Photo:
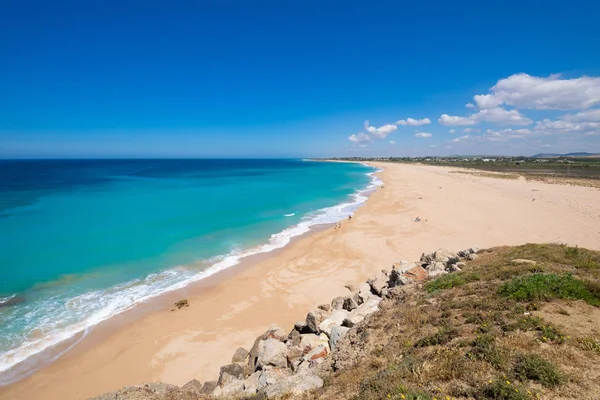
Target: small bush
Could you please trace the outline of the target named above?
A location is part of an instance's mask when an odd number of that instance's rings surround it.
[[[491,382],[484,390],[484,394],[487,398],[497,400],[524,400],[528,399],[527,389],[508,380],[499,378]]]
[[[496,346],[495,339],[492,335],[479,335],[471,344],[471,348],[467,356],[467,358],[480,360],[488,362],[495,368],[501,370],[505,368],[508,362],[508,357]]]
[[[581,338],[577,340],[577,341],[582,349],[586,351],[591,351],[600,354],[600,339],[591,337],[587,337],[585,338]]]
[[[477,281],[481,279],[480,275],[475,273],[467,273],[461,272],[459,273],[455,273],[443,275],[440,277],[426,284],[426,288],[429,293],[434,292],[438,290],[448,289],[460,286],[472,282]]]
[[[460,336],[456,329],[448,328],[442,328],[437,332],[433,335],[427,336],[420,339],[415,343],[414,347],[424,347],[438,345],[443,345],[449,342],[456,337]]]
[[[528,379],[536,381],[548,388],[554,387],[562,383],[563,378],[554,364],[538,355],[534,354],[527,355],[520,355],[515,366],[515,373],[521,380]]]
[[[499,294],[510,297],[516,300],[521,301],[549,300],[558,298],[565,299],[581,299],[594,306],[600,306],[600,297],[595,293],[591,292],[586,282],[575,278],[571,275],[560,276],[555,274],[536,274],[522,277],[518,277],[502,285],[499,290]]]

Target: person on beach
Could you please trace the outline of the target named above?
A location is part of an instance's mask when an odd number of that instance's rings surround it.
[[[400,278],[400,276],[397,270],[396,269],[395,264],[394,264],[390,273],[389,278],[388,286],[391,288],[398,286]]]

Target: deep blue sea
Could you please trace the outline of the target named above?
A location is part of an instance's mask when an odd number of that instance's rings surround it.
[[[335,222],[344,218],[366,199],[364,191],[378,184],[371,168],[357,164],[316,162],[301,160],[158,159],[148,160],[0,160],[0,374],[28,358],[150,298],[166,291],[176,289],[238,263],[240,258],[282,247],[293,237],[307,232],[311,225]]]

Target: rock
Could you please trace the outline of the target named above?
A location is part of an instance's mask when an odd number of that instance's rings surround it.
[[[359,286],[359,290],[358,294],[359,300],[359,305],[365,302],[371,297],[374,295],[371,291],[370,285],[366,282]]]
[[[350,284],[349,285],[345,285],[345,289],[346,287],[350,292],[354,294],[354,293],[358,293],[359,289],[357,286]]]
[[[287,367],[287,346],[282,342],[273,338],[269,338],[264,341],[264,345],[262,347],[262,352],[259,352],[258,356],[257,367],[263,368],[267,366],[271,366],[283,368]]]
[[[299,345],[301,339],[301,335],[299,331],[295,329],[292,329],[292,330],[288,336],[287,346],[292,346]]]
[[[427,254],[423,253],[420,259],[421,264],[423,265],[427,264],[431,264],[435,261],[435,257],[434,253]]]
[[[467,256],[468,260],[475,260],[477,258],[477,254],[473,253],[471,254],[469,254],[468,258]]]
[[[377,296],[373,296],[366,302],[353,311],[346,317],[342,323],[342,326],[350,328],[362,321],[367,316],[374,313],[379,310],[379,303],[383,300]]]
[[[226,385],[235,380],[239,380],[244,378],[244,368],[236,363],[231,364],[227,365],[221,367],[218,382],[217,381],[218,386],[222,387]]]
[[[389,289],[390,288],[386,287],[381,290],[381,297],[387,297],[389,293]]]
[[[298,331],[300,333],[308,333],[307,328],[306,322],[304,321],[297,321],[294,325],[294,329]]]
[[[287,340],[287,335],[285,331],[281,328],[276,325],[272,325],[262,336],[262,339],[265,340],[270,338],[278,340],[283,342],[283,341]]]
[[[322,304],[318,306],[318,309],[328,312],[331,311],[331,305],[329,304]]]
[[[321,322],[318,327],[320,332],[323,332],[329,336],[333,327],[336,326],[341,326],[342,322],[348,317],[349,313],[347,310],[341,309],[340,310],[336,310],[326,319]]]
[[[469,249],[469,252],[472,254],[478,253],[479,249],[477,247],[473,247]]]
[[[179,309],[181,309],[183,307],[189,307],[189,304],[187,299],[183,299],[174,303],[175,306]]]
[[[210,395],[215,389],[218,385],[219,384],[215,381],[206,381],[202,386],[202,388],[200,390],[200,395]]]
[[[213,390],[213,396],[218,397],[216,396],[226,397],[234,395],[241,393],[244,389],[244,382],[241,380],[237,380],[229,382],[225,385],[220,387],[219,386],[214,390],[220,389],[217,396],[215,393]]]
[[[437,250],[436,250],[433,256],[434,261],[438,262],[447,263],[450,259],[455,258],[457,258],[455,254],[445,249],[439,249]]]
[[[416,263],[405,260],[400,260],[396,270],[401,274],[415,267],[415,264]]]
[[[445,269],[446,268],[444,263],[442,262],[435,262],[435,263],[428,266],[427,269],[428,274],[430,277],[434,277],[440,275],[448,273]]]
[[[355,309],[359,306],[358,301],[358,293],[356,293],[352,296],[346,297],[344,300],[343,306],[342,307],[344,310],[351,311]]]
[[[515,259],[511,260],[511,263],[515,265],[536,265],[537,263],[536,261],[527,259]]]
[[[259,382],[259,378],[261,374],[261,372],[260,371],[252,374],[246,378],[243,382],[243,394],[251,396],[256,394],[258,391]]]
[[[470,253],[469,249],[465,250],[462,250],[457,253],[457,256],[461,258],[466,258]]]
[[[266,394],[268,398],[278,398],[285,395],[297,396],[306,391],[313,390],[322,387],[324,383],[322,379],[316,375],[307,371],[283,379],[275,384],[266,389]]]
[[[330,336],[329,344],[332,351],[335,347],[338,341],[351,329],[347,327],[337,326],[336,326],[332,328],[332,330]]]
[[[343,307],[344,299],[343,297],[337,297],[333,299],[331,303],[331,309],[336,310],[336,309],[340,309]]]
[[[456,265],[458,264],[450,264],[447,268],[448,272],[460,272],[461,270],[461,268]]]
[[[306,318],[307,332],[318,333],[318,327],[321,322],[326,319],[329,314],[322,310],[316,310],[308,313]]]
[[[463,262],[459,262],[455,264],[455,266],[461,269],[465,267],[466,265],[467,264]]]
[[[262,390],[269,386],[271,386],[277,383],[284,378],[291,375],[291,371],[286,368],[268,368],[263,370],[260,375],[258,379],[258,391]]]
[[[329,353],[329,345],[327,344],[325,345],[320,345],[313,349],[303,357],[304,362],[305,361],[312,362],[321,359],[326,358]]]
[[[202,390],[203,386],[201,382],[196,379],[194,379],[183,385],[181,389],[184,391],[190,392],[197,395],[198,397],[201,393],[202,395]]]
[[[244,363],[246,360],[249,354],[249,352],[245,349],[241,347],[239,347],[234,354],[231,361],[233,363]]]
[[[289,366],[295,371],[298,365],[301,361],[302,357],[305,353],[304,349],[299,345],[295,345],[297,346],[292,346],[288,348],[287,355],[288,366]]]
[[[368,280],[367,282],[370,286],[372,292],[381,297],[381,293],[382,289],[387,287],[388,277],[384,274],[382,273],[373,278]]]
[[[299,346],[303,351],[303,355],[308,353],[315,348],[321,345],[329,343],[329,338],[324,333],[318,336],[314,334],[305,334],[307,335],[302,335],[302,339]]]

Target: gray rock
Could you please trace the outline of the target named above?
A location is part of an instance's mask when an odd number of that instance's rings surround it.
[[[377,276],[373,278],[368,280],[367,283],[370,285],[372,292],[379,296],[381,296],[381,291],[385,288],[387,287],[388,281],[388,276],[382,273],[377,275]]]
[[[328,317],[328,313],[322,310],[314,310],[307,314],[306,320],[307,332],[318,333],[318,328],[320,323]]]
[[[235,380],[243,379],[244,375],[244,371],[243,367],[236,363],[227,365],[220,367],[220,373],[218,381],[218,385],[222,387],[226,385]]]
[[[249,354],[249,352],[245,349],[241,347],[239,347],[234,354],[231,361],[233,363],[244,363],[246,360]]]
[[[336,326],[332,328],[332,330],[330,336],[329,344],[332,351],[335,347],[338,341],[351,329],[347,327],[337,326]]]
[[[415,265],[415,264],[416,263],[405,260],[400,260],[400,261],[396,269],[400,274],[406,272],[416,266]]]
[[[461,270],[461,268],[456,265],[458,264],[450,264],[447,269],[448,272],[460,272]]]
[[[196,379],[194,379],[183,385],[181,389],[188,392],[198,395],[202,394],[202,390],[203,386],[201,382]],[[211,389],[211,391],[209,393],[213,391]],[[216,387],[216,382],[215,385]]]
[[[262,335],[262,339],[265,340],[270,338],[278,340],[283,342],[283,341],[287,340],[287,335],[285,331],[281,328],[276,325],[271,325],[271,327]]]
[[[288,346],[300,345],[299,344],[301,339],[301,335],[299,331],[295,329],[292,329],[288,336],[288,341],[286,342]]]
[[[307,326],[305,321],[297,321],[294,325],[294,329],[298,331],[300,333],[307,333]]]
[[[286,368],[265,368],[261,373],[258,379],[258,387],[257,387],[259,391],[273,385],[292,374],[290,370]]]
[[[461,258],[466,258],[470,253],[469,249],[465,250],[462,250],[457,253],[457,256]]]
[[[287,346],[279,340],[273,338],[269,338],[264,341],[264,345],[262,347],[262,352],[259,353],[258,356],[257,366],[263,368],[267,366],[271,366],[283,368],[287,367]]]
[[[344,310],[351,311],[355,309],[359,306],[358,301],[358,293],[357,293],[352,296],[346,297],[344,300],[343,307],[342,307]]]
[[[433,255],[434,261],[438,262],[447,263],[450,259],[455,258],[457,258],[455,254],[445,249],[437,249]]]
[[[350,284],[349,285],[345,285],[345,289],[346,287],[350,292],[354,294],[359,292],[359,288],[357,286]]]
[[[473,254],[478,253],[479,249],[476,247],[471,247],[469,250],[470,253]]]
[[[359,286],[359,294],[358,292],[359,298],[359,305],[365,302],[370,298],[374,296],[372,292],[371,293],[371,288],[369,284],[366,282]]]
[[[305,334],[307,335],[302,335],[302,339],[299,346],[303,350],[303,354],[306,354],[311,351],[315,348],[321,345],[328,344],[330,339],[324,333],[318,336],[313,334]]]
[[[288,348],[287,355],[288,366],[289,366],[295,371],[298,365],[301,361],[302,356],[305,354],[304,347],[303,349],[300,345],[296,345]]]
[[[347,310],[342,309],[336,310],[326,319],[321,322],[318,327],[320,332],[324,332],[328,336],[330,335],[331,331],[334,326],[341,326],[342,322],[348,317],[349,313]]]
[[[455,266],[461,269],[465,267],[466,265],[467,264],[463,262],[459,262],[455,264]]]
[[[468,260],[474,260],[478,257],[477,254],[473,253],[471,254],[469,254],[468,258],[467,256]]]
[[[288,395],[297,396],[306,391],[313,390],[322,387],[324,383],[322,379],[316,375],[307,371],[283,379],[275,384],[266,389],[266,394],[268,398],[273,398]]]
[[[236,395],[241,393],[244,389],[244,382],[241,380],[236,380],[230,382],[223,386],[217,387],[213,392],[213,396],[218,397],[226,397]],[[218,394],[214,393],[217,392]]]
[[[373,296],[366,302],[361,305],[356,309],[351,312],[342,322],[342,326],[348,327],[352,327],[362,321],[365,317],[374,313],[379,310],[379,303],[383,300],[379,297]]]
[[[206,381],[202,386],[202,388],[200,390],[200,395],[210,395],[215,389],[218,385],[219,384],[215,381]]]
[[[329,304],[322,304],[318,306],[318,309],[328,312],[331,311],[331,305]]]
[[[344,299],[343,297],[337,297],[333,299],[331,303],[331,309],[333,310],[340,309],[343,307]]]
[[[251,396],[257,393],[259,384],[259,378],[261,373],[260,371],[252,374],[246,378],[243,382],[243,394],[249,396],[247,395]]]

